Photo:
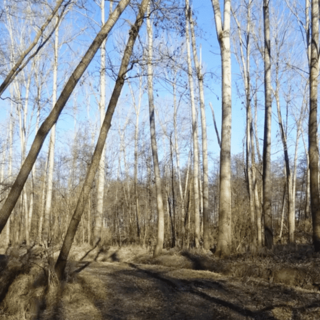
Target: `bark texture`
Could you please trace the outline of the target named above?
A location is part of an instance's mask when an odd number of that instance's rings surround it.
[[[271,70],[270,47],[270,31],[269,8],[269,0],[264,0],[263,3],[264,27],[264,76],[265,98],[265,115],[264,134],[263,157],[263,206],[265,238],[265,244],[268,249],[272,249],[273,245],[272,211],[271,206],[272,187],[271,174],[271,130],[272,108],[271,83]]]
[[[200,235],[200,203],[199,180],[199,155],[198,136],[197,119],[197,115],[195,107],[194,88],[193,77],[193,73],[191,59],[190,45],[189,22],[191,15],[191,10],[189,6],[189,0],[184,1],[186,5],[185,9],[186,21],[186,37],[187,53],[188,75],[189,87],[190,93],[190,97],[192,120],[192,127],[193,149],[193,167],[194,201],[194,219],[195,231],[194,229],[195,247],[197,248],[199,247]]]
[[[147,27],[148,39],[148,89],[149,111],[150,132],[151,138],[151,145],[155,179],[156,189],[157,208],[158,218],[158,224],[157,243],[154,250],[154,257],[160,254],[163,248],[164,236],[164,214],[163,201],[161,187],[161,181],[159,164],[158,159],[158,153],[156,135],[155,116],[155,112],[153,90],[153,78],[152,55],[152,48],[153,42],[152,25],[149,17],[150,15],[150,3],[148,9]]]
[[[221,139],[220,162],[220,196],[219,219],[219,232],[217,250],[217,255],[221,256],[228,255],[230,252],[232,243],[231,228],[231,110],[232,106],[231,93],[231,61],[230,38],[230,20],[231,0],[224,0],[224,22],[222,26],[221,14],[219,2],[218,0],[212,0],[218,41],[219,41],[221,55],[222,69],[222,126]]]
[[[318,95],[318,86],[319,64],[319,55],[318,51],[319,45],[319,1],[312,0],[311,7],[311,30],[312,34],[311,45],[310,78],[309,80],[310,90],[309,131],[309,155],[310,177],[310,187],[311,209],[313,224],[313,242],[316,253],[320,251],[320,212],[319,189],[319,160],[318,137],[317,111]]]

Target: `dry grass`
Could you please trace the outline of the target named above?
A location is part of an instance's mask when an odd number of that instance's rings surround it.
[[[0,319],[16,320],[31,319],[75,319],[79,320],[84,319],[101,319],[100,312],[96,305],[105,295],[105,289],[99,280],[87,274],[83,275],[76,272],[69,266],[68,270],[73,272],[67,279],[69,280],[61,283],[57,280],[54,270],[54,258],[45,256],[40,259],[35,259],[31,256],[17,256],[13,251],[13,255],[8,257],[1,265],[0,276],[2,295],[0,310]]]
[[[21,249],[11,250],[11,254],[8,258],[0,260],[0,319],[18,320],[29,319],[102,319],[101,306],[105,301],[108,290],[100,279],[89,272],[81,272],[93,262],[117,262],[139,264],[148,264],[152,267],[159,268],[171,267],[173,272],[192,272],[192,279],[197,271],[202,270],[245,279],[246,282],[252,278],[269,282],[301,287],[306,289],[319,290],[320,268],[320,255],[313,252],[311,247],[306,245],[293,247],[283,246],[276,247],[273,252],[263,252],[257,255],[247,254],[239,255],[223,259],[218,259],[209,251],[192,249],[180,251],[176,249],[164,250],[162,255],[154,258],[150,250],[138,246],[108,247],[101,246],[94,248],[87,245],[73,248],[70,256],[71,260],[68,264],[66,281],[59,283],[55,279],[53,256],[34,249],[30,251],[24,249],[21,255]],[[290,310],[280,307],[272,310],[275,319],[290,319]]]

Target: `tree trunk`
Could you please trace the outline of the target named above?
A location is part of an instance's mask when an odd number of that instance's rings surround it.
[[[250,208],[250,220],[251,240],[255,245],[257,236],[256,235],[256,219],[255,196],[253,176],[255,176],[254,157],[254,153],[250,152],[250,149],[255,146],[251,143],[252,133],[252,123],[251,100],[250,66],[250,62],[251,48],[250,44],[251,26],[251,7],[252,1],[246,4],[247,15],[246,18],[246,32],[245,39],[243,39],[241,31],[241,26],[237,18],[234,13],[234,18],[237,24],[242,69],[242,73],[244,84],[246,100],[246,176],[249,200]],[[246,51],[244,55],[244,47]],[[251,166],[250,163],[250,158],[251,160]]]
[[[264,75],[265,97],[265,115],[264,134],[263,157],[263,210],[265,226],[265,244],[268,249],[272,249],[273,245],[272,211],[271,204],[272,189],[271,176],[271,128],[272,108],[271,85],[271,76],[270,47],[270,33],[269,10],[269,0],[264,0],[263,4],[264,24]]]
[[[180,158],[178,146],[177,127],[177,111],[176,90],[176,70],[174,70],[173,93],[174,118],[173,120],[174,124],[174,143],[176,158],[176,168],[178,175],[179,189],[181,205],[181,244],[182,248],[184,248],[185,236],[185,207],[181,176],[180,167]]]
[[[209,191],[208,168],[208,157],[207,134],[207,129],[205,107],[204,95],[203,80],[203,75],[201,69],[202,66],[200,65],[198,60],[196,42],[194,28],[194,23],[191,10],[190,8],[189,20],[190,24],[192,45],[194,61],[196,69],[199,87],[200,106],[201,114],[202,143],[203,175],[203,238],[203,244],[204,248],[208,250],[210,247],[209,209]]]
[[[64,0],[58,0],[55,7],[50,15],[46,20],[37,33],[34,40],[29,46],[21,55],[18,60],[12,68],[0,86],[0,97],[6,89],[14,79],[23,69],[28,63],[40,50],[47,42],[51,37],[54,31],[58,26],[60,19],[61,18],[57,18],[57,22],[52,30],[46,38],[42,42],[31,56],[27,59],[25,63],[23,63],[29,53],[34,49],[37,44],[39,40],[43,35],[45,30],[52,20],[58,11],[62,4]],[[71,2],[72,1],[68,1],[63,7],[60,17],[62,17],[63,13]]]
[[[98,172],[97,195],[97,204],[96,213],[94,221],[93,244],[94,246],[101,238],[102,225],[103,213],[104,195],[105,173],[105,151],[106,147],[104,147],[101,157]],[[101,45],[100,50],[100,102],[99,106],[100,112],[100,126],[102,126],[105,111],[106,99],[106,78],[105,74],[106,62],[106,38]],[[105,7],[104,5],[105,1],[101,0],[101,22],[103,26],[105,22]]]
[[[275,95],[277,107],[278,120],[283,147],[286,170],[285,170],[287,182],[288,205],[288,215],[289,237],[289,242],[294,244],[295,240],[294,238],[295,226],[295,209],[293,203],[293,197],[292,178],[287,143],[287,138],[284,129],[281,112],[280,106],[279,93],[279,89],[278,72],[276,70],[276,83],[277,89],[276,87]]]
[[[8,181],[10,185],[12,181],[12,157],[13,145],[14,125],[14,121],[12,111],[13,105],[11,100],[10,116],[9,133],[9,142],[8,140],[9,146],[9,154],[8,173]],[[10,232],[11,230],[11,218],[9,218],[7,222],[6,229],[6,246],[8,246],[10,242],[11,236]]]
[[[158,217],[158,226],[157,243],[154,250],[154,256],[158,256],[162,252],[164,239],[164,212],[162,195],[161,186],[161,181],[159,165],[158,160],[158,153],[156,136],[155,117],[154,103],[153,88],[153,69],[152,65],[153,41],[152,25],[150,19],[150,2],[148,8],[147,28],[148,38],[148,88],[149,110],[150,129],[151,141],[152,154],[153,160],[154,171],[156,186],[157,209]]]
[[[189,20],[191,15],[191,11],[189,5],[189,0],[186,0],[185,17],[186,15],[186,39],[187,53],[188,75],[190,95],[190,98],[192,118],[192,127],[193,149],[193,172],[194,194],[194,220],[195,228],[194,232],[195,236],[195,247],[198,248],[200,239],[200,214],[199,209],[200,205],[199,184],[199,154],[198,139],[197,116],[195,106],[193,77],[193,73],[191,61],[190,45]]]
[[[50,240],[50,235],[51,221],[50,216],[52,216],[52,204],[53,182],[54,165],[55,145],[55,125],[53,125],[51,132],[49,146],[48,168],[47,175],[46,198],[44,215],[42,235],[42,240],[48,243]],[[53,85],[52,106],[52,110],[56,104],[57,96],[57,84],[58,62],[59,40],[59,26],[57,26],[55,30],[54,54],[53,73]],[[58,18],[56,18],[56,23],[59,23]]]
[[[85,206],[84,204],[87,202],[90,191],[97,169],[99,165],[102,152],[104,147],[108,132],[111,126],[111,120],[124,84],[126,75],[134,44],[143,21],[143,18],[147,8],[148,0],[143,0],[141,3],[135,24],[131,28],[129,33],[130,35],[125,49],[120,68],[113,92],[111,96],[103,124],[101,128],[99,136],[93,156],[80,194],[76,208],[70,223],[57,261],[55,267],[56,272],[59,279],[62,279],[70,250],[72,245],[73,240]],[[114,19],[113,14],[118,11],[116,8],[110,16],[109,20]]]
[[[138,103],[136,103],[136,101],[135,96],[129,81],[128,82],[129,87],[131,94],[135,110],[136,116],[135,128],[134,157],[134,182],[135,204],[136,220],[137,224],[137,236],[140,240],[141,235],[140,218],[139,202],[138,185],[138,160],[139,162],[138,153],[138,149],[139,127],[139,120],[141,104],[143,92],[142,79],[142,77],[140,77],[139,82],[139,92]],[[145,234],[144,237],[145,239]]]
[[[224,23],[222,27],[221,13],[220,9],[219,0],[212,0],[218,41],[220,46],[222,67],[222,127],[221,140],[220,163],[220,182],[219,233],[217,249],[217,255],[221,256],[228,255],[230,252],[232,243],[231,226],[231,110],[232,106],[231,93],[231,61],[230,38],[230,10],[231,5],[230,0],[225,0],[224,7]]]
[[[316,252],[320,252],[320,212],[319,189],[319,161],[318,138],[317,110],[318,96],[318,86],[319,64],[319,4],[318,0],[311,0],[311,31],[312,35],[311,44],[310,77],[309,79],[310,93],[309,130],[309,155],[310,177],[310,188],[311,210],[313,225],[313,244]]]
[[[172,217],[171,221],[172,225],[172,247],[174,248],[176,245],[176,209],[175,211],[176,203],[175,197],[174,178],[174,174],[173,155],[173,151],[172,134],[170,137],[170,148],[171,168],[171,179],[172,199]]]
[[[33,142],[28,155],[25,160],[7,198],[0,211],[0,231],[1,233],[19,197],[26,181],[30,173],[46,137],[51,129],[58,119],[63,109],[74,89],[79,80],[92,60],[103,41],[107,36],[125,8],[129,5],[130,0],[121,0],[118,5],[109,18],[107,22],[100,31],[73,73],[66,84],[55,106],[41,126]]]

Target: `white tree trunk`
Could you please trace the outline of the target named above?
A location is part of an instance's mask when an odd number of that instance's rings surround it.
[[[220,164],[220,185],[219,232],[217,254],[220,256],[226,255],[230,253],[232,243],[231,224],[231,110],[232,106],[231,93],[231,61],[230,38],[230,18],[231,0],[225,0],[224,5],[224,22],[222,27],[221,11],[220,10],[219,0],[212,0],[218,41],[220,46],[222,67],[222,124],[221,141]]]
[[[42,235],[43,239],[42,240],[48,243],[50,240],[50,234],[52,211],[52,204],[53,182],[54,163],[55,145],[55,124],[51,130],[49,146],[48,163],[47,179],[46,192],[46,198],[43,224]],[[59,24],[55,31],[54,53],[53,74],[53,84],[52,105],[52,109],[55,106],[57,98],[57,84],[58,62],[59,40]],[[58,23],[58,18],[56,18],[56,22]]]
[[[105,146],[101,156],[98,172],[97,198],[97,203],[96,214],[94,224],[94,235],[93,246],[100,240],[101,236],[103,215],[104,194],[105,174]],[[99,105],[100,113],[100,127],[102,126],[104,118],[106,101],[106,78],[105,74],[106,62],[106,38],[102,44],[100,48],[100,101]],[[101,24],[103,25],[105,22],[105,11],[104,0],[102,0],[100,5],[101,9]]]
[[[158,214],[158,224],[157,243],[154,252],[154,256],[158,255],[162,252],[164,239],[164,212],[161,185],[160,168],[159,170],[158,155],[156,135],[155,116],[155,112],[153,90],[153,68],[152,64],[153,46],[153,39],[152,24],[150,18],[150,2],[149,2],[147,14],[148,18],[147,19],[148,46],[148,88],[149,110],[150,127],[151,143],[153,162],[156,185],[157,210]]]
[[[178,175],[179,189],[181,205],[181,228],[182,248],[184,248],[185,244],[185,198],[183,192],[181,175],[180,168],[180,155],[178,145],[177,124],[177,111],[176,90],[176,70],[174,70],[173,92],[174,117],[173,122],[174,120],[174,146],[176,157],[176,168]]]
[[[203,245],[205,249],[210,249],[210,240],[209,217],[209,190],[208,167],[208,157],[207,134],[207,129],[205,107],[204,93],[203,82],[203,75],[201,70],[201,66],[198,60],[196,42],[194,28],[194,23],[191,10],[190,11],[189,18],[190,24],[191,36],[194,62],[197,74],[200,102],[201,118],[202,140],[202,150],[203,168],[202,166],[203,174],[203,194],[202,198],[203,206],[203,237],[204,241]]]
[[[199,158],[198,135],[197,120],[197,116],[194,99],[194,94],[193,73],[191,61],[190,43],[189,24],[189,17],[191,14],[188,0],[186,0],[185,17],[186,15],[186,39],[187,53],[188,75],[189,87],[190,95],[190,99],[192,118],[192,126],[193,148],[193,172],[194,194],[194,205],[195,241],[195,247],[198,248],[200,239],[200,214],[199,210],[200,206],[199,183]]]

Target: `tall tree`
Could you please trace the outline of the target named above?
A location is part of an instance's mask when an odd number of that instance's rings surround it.
[[[94,220],[93,245],[95,245],[99,240],[101,236],[102,223],[103,215],[104,191],[105,179],[105,149],[104,147],[102,154],[99,167],[98,174],[97,197],[97,202],[96,215]],[[102,44],[100,48],[100,101],[99,105],[100,115],[100,126],[102,126],[105,111],[106,99],[106,38]],[[102,26],[105,22],[105,1],[101,0],[100,6],[101,12],[101,20]]]
[[[107,36],[130,1],[131,0],[121,0],[116,8],[110,16],[108,20],[97,35],[66,84],[60,96],[51,112],[41,126],[32,144],[29,152],[19,172],[7,198],[0,211],[0,231],[1,233],[18,199],[35,162],[46,137],[51,129],[58,119],[64,107],[77,84],[79,80],[85,71],[95,55],[103,41]]]
[[[253,125],[252,121],[251,100],[250,64],[251,48],[251,12],[252,0],[243,2],[243,4],[246,9],[246,26],[245,37],[242,36],[241,25],[233,11],[233,15],[236,22],[238,31],[237,36],[237,40],[239,40],[240,54],[240,58],[237,57],[239,64],[240,64],[244,85],[246,101],[246,178],[248,186],[248,191],[250,207],[250,218],[251,222],[250,226],[251,234],[251,241],[256,244],[256,231],[257,227],[256,222],[259,208],[257,208],[255,198],[258,193],[254,191],[257,188],[255,166],[255,156],[253,136],[253,131],[252,129]],[[251,165],[249,164],[251,159]]]
[[[190,25],[192,45],[194,61],[195,66],[198,80],[198,84],[200,101],[201,120],[202,144],[202,154],[203,164],[202,168],[203,174],[203,245],[205,249],[209,249],[210,245],[209,212],[209,188],[208,165],[208,152],[207,133],[207,129],[205,107],[204,93],[203,82],[203,76],[200,63],[198,59],[196,41],[194,27],[194,23],[192,15],[191,8],[190,10],[189,19]]]
[[[222,80],[222,126],[221,139],[220,162],[220,185],[219,232],[217,250],[217,254],[221,256],[226,255],[230,253],[232,241],[231,228],[231,111],[232,107],[231,90],[231,61],[230,38],[230,20],[231,0],[224,0],[224,21],[222,22],[219,0],[212,0],[217,36],[220,48],[221,58]]]
[[[52,128],[50,136],[48,158],[48,170],[47,174],[46,197],[44,214],[43,225],[42,240],[49,242],[50,240],[50,215],[52,215],[52,205],[53,183],[54,164],[55,150],[55,138],[56,134],[55,129],[55,124]],[[55,30],[54,50],[53,71],[53,78],[52,101],[52,109],[55,106],[57,97],[57,86],[58,64],[59,40],[59,20],[57,17],[56,20],[57,26]]]
[[[154,99],[153,92],[153,68],[152,64],[153,46],[153,37],[152,26],[150,16],[150,2],[148,1],[147,27],[148,41],[148,89],[149,111],[150,130],[151,142],[152,155],[153,161],[154,173],[156,185],[156,196],[157,204],[158,222],[157,243],[154,250],[154,256],[158,256],[162,252],[164,239],[164,212],[162,195],[161,186],[161,181],[159,164],[158,157],[158,152],[156,136],[155,115]]]
[[[320,252],[320,212],[319,189],[319,159],[318,136],[317,111],[318,95],[319,56],[319,0],[311,0],[311,55],[309,81],[310,97],[309,120],[309,155],[310,177],[310,187],[311,207],[311,211],[313,223],[313,243],[316,252]]]
[[[59,256],[55,266],[55,270],[59,279],[62,279],[66,265],[68,256],[79,224],[87,202],[95,175],[98,168],[108,132],[111,126],[111,121],[123,87],[134,45],[136,39],[143,21],[145,12],[146,12],[149,0],[142,0],[136,20],[129,32],[129,37],[123,56],[120,68],[114,88],[110,100],[100,132],[93,156],[80,194],[78,200],[77,205],[68,228]],[[113,18],[113,14],[117,9],[110,15],[109,20]]]
[[[195,247],[198,248],[200,239],[200,206],[199,183],[199,153],[198,138],[197,115],[195,106],[194,89],[193,76],[193,72],[191,60],[190,43],[189,23],[190,19],[191,13],[188,0],[185,1],[186,7],[185,6],[186,28],[186,38],[187,54],[188,76],[190,96],[191,111],[192,117],[192,127],[193,149],[193,164],[194,202],[194,215],[195,233]]]
[[[271,132],[272,110],[271,71],[271,63],[270,32],[269,4],[270,0],[263,0],[264,32],[264,77],[265,99],[265,116],[264,133],[263,156],[263,210],[265,226],[265,244],[269,250],[273,247],[272,213],[271,202],[272,192],[271,169]]]

